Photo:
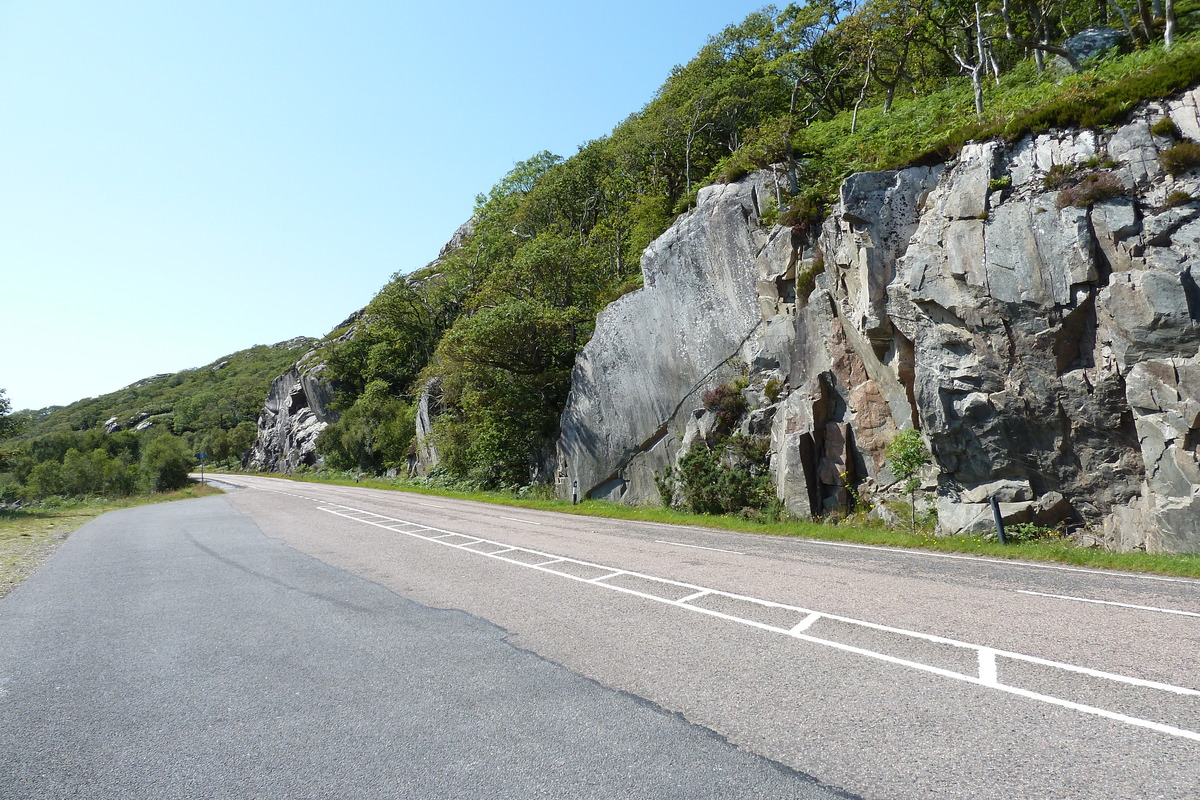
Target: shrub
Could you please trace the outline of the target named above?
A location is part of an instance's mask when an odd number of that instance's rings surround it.
[[[144,489],[155,492],[169,491],[187,486],[189,472],[193,465],[193,461],[182,439],[168,434],[162,434],[153,439],[144,449],[140,466],[141,481]]]
[[[1043,182],[1044,188],[1051,190],[1059,189],[1071,185],[1077,181],[1077,167],[1073,164],[1055,164],[1049,169],[1044,177]]]
[[[805,304],[815,288],[817,277],[825,271],[825,265],[822,252],[817,251],[811,263],[799,272],[796,277],[796,299]]]
[[[1085,208],[1104,200],[1125,195],[1126,190],[1121,180],[1113,171],[1102,171],[1086,175],[1077,183],[1061,189],[1056,200],[1056,208],[1061,209],[1069,206]]]
[[[992,179],[989,180],[989,191],[996,191],[1011,189],[1012,183],[1011,176],[1005,175],[1001,177]]]
[[[706,391],[702,396],[702,402],[705,409],[715,414],[718,418],[719,424],[723,427],[731,426],[747,411],[748,407],[745,397],[741,393],[744,383],[740,381],[730,384],[722,384]]]
[[[1152,135],[1161,136],[1178,137],[1180,132],[1173,120],[1169,117],[1164,117],[1154,122],[1150,127],[1150,131]]]
[[[767,399],[772,403],[777,401],[784,388],[784,383],[778,377],[772,377],[766,383],[763,391]]]
[[[1169,208],[1177,207],[1191,203],[1193,199],[1191,195],[1185,191],[1181,190],[1174,190],[1165,199],[1165,206]]]
[[[1017,523],[1005,526],[1005,535],[1007,540],[1015,542],[1025,542],[1062,537],[1062,532],[1056,529],[1037,525],[1033,523]]]
[[[736,463],[730,456],[736,457],[725,444],[710,449],[702,443],[698,443],[679,459],[676,468],[681,492],[688,508],[694,512],[707,514],[742,513],[746,508],[757,509],[769,508],[775,501],[773,486],[770,476],[761,463]]]
[[[816,191],[809,191],[795,198],[782,214],[780,220],[780,224],[792,228],[794,232],[811,241],[819,231],[824,220],[826,208],[829,204],[827,199]]]
[[[1161,152],[1159,156],[1160,162],[1166,171],[1173,176],[1178,176],[1190,170],[1200,166],[1200,144],[1192,141],[1182,141]]]

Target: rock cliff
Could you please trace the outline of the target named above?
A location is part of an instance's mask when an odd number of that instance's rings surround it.
[[[245,468],[257,471],[290,473],[302,466],[315,466],[320,462],[316,449],[316,439],[333,418],[328,406],[332,398],[332,389],[321,377],[324,367],[317,350],[312,350],[300,359],[297,364],[274,380],[270,392],[258,419],[258,432],[255,443],[242,461]]]
[[[806,249],[790,230],[760,224],[761,199],[774,190],[770,172],[702,191],[698,204],[647,250],[642,262],[646,288],[620,299],[601,314],[595,335],[577,360],[559,444],[559,493],[568,497],[576,480],[581,494],[630,502],[658,502],[655,480],[714,423],[700,400],[702,391],[742,375],[750,410],[740,422],[744,433],[770,437],[770,462],[778,493],[793,514],[819,514],[845,507],[851,492],[885,495],[895,481],[886,469],[883,448],[900,429],[920,428],[935,458],[926,482],[944,532],[977,531],[990,527],[989,497],[997,497],[1008,520],[1086,526],[1113,549],[1200,551],[1200,303],[1200,177],[1195,170],[1172,177],[1163,170],[1158,156],[1181,136],[1200,140],[1200,89],[1171,102],[1143,106],[1117,131],[1063,131],[1016,141],[969,144],[949,163],[849,177],[813,248]],[[1150,127],[1168,116],[1179,133],[1155,136]]]

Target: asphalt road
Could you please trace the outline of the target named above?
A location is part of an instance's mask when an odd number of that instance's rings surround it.
[[[569,516],[392,492],[239,477],[228,496],[108,514],[79,531],[43,570],[0,604],[0,797],[569,797],[1200,798],[1200,583]]]

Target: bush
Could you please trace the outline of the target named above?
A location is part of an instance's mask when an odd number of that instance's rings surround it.
[[[1005,535],[1007,540],[1014,542],[1027,542],[1062,537],[1062,532],[1056,529],[1037,525],[1033,523],[1017,523],[1005,526]]]
[[[1126,190],[1121,180],[1113,171],[1102,171],[1085,175],[1079,182],[1061,189],[1056,200],[1056,208],[1061,209],[1069,206],[1085,208],[1101,201],[1125,195]]]
[[[188,474],[194,465],[193,460],[182,439],[168,434],[162,434],[153,439],[144,449],[140,466],[140,474],[142,486],[146,491],[161,492],[182,488],[189,483]]]
[[[1178,137],[1180,132],[1173,120],[1169,117],[1163,117],[1150,126],[1150,130],[1151,134],[1158,136]]]
[[[1166,171],[1173,176],[1178,176],[1200,166],[1200,144],[1192,141],[1183,141],[1161,152],[1159,156],[1160,162]]]
[[[727,447],[723,444],[711,449],[698,442],[678,461],[676,469],[682,494],[687,507],[695,513],[715,514],[742,513],[744,509],[768,509],[775,501],[773,486],[770,476],[761,463],[737,463]]]
[[[1043,187],[1049,190],[1054,190],[1063,188],[1074,184],[1077,180],[1077,167],[1073,164],[1055,164],[1050,167],[1043,179]]]
[[[1193,199],[1191,195],[1185,191],[1179,190],[1174,190],[1165,198],[1165,207],[1172,208],[1192,203]]]
[[[746,400],[741,391],[745,386],[744,382],[738,381],[731,384],[723,384],[706,391],[702,396],[702,402],[705,409],[717,415],[719,426],[727,428],[733,424],[747,411],[748,407]]]

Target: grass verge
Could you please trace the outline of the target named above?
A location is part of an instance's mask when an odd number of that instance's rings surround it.
[[[175,492],[115,499],[99,499],[58,501],[16,511],[0,510],[0,598],[11,591],[50,557],[61,542],[88,521],[106,512],[118,509],[216,494],[222,491],[211,486],[194,485]]]
[[[1200,553],[1185,555],[1150,554],[1141,552],[1117,553],[1098,548],[1077,546],[1065,539],[1046,539],[1002,545],[995,541],[973,536],[935,536],[929,531],[911,531],[887,528],[881,524],[827,523],[793,520],[776,522],[756,521],[734,516],[694,514],[679,510],[652,506],[630,506],[588,499],[576,505],[549,496],[548,489],[522,497],[506,492],[462,491],[395,479],[361,478],[311,474],[299,476],[275,476],[298,481],[401,491],[571,514],[811,539],[816,540],[972,555],[994,558],[1058,563],[1088,568],[1200,578]]]

